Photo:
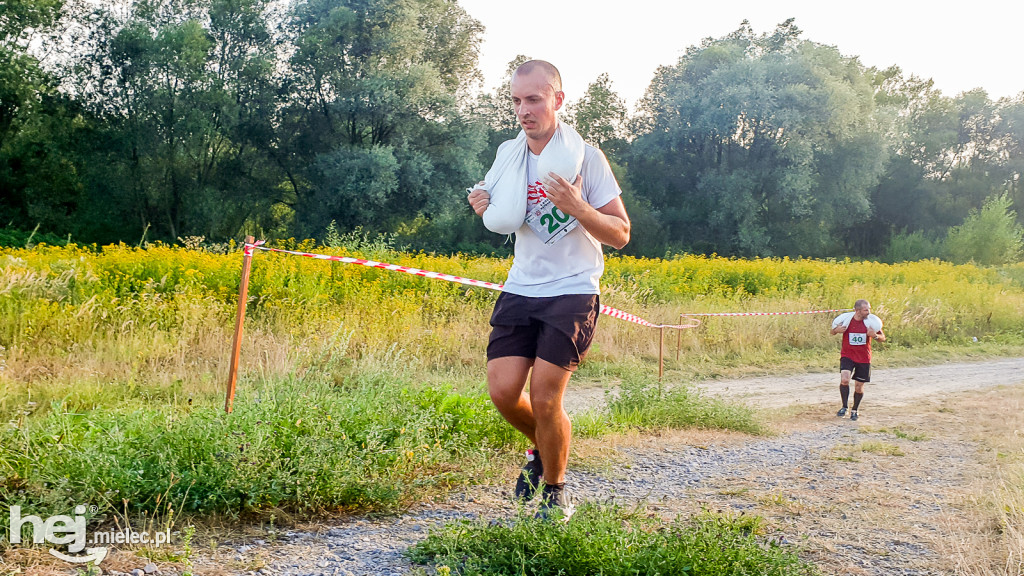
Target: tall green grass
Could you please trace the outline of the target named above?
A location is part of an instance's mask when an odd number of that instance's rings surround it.
[[[550,575],[573,576],[634,576],[639,574],[720,575],[724,574],[776,576],[814,575],[819,573],[813,565],[801,561],[794,550],[760,534],[762,527],[760,518],[705,513],[692,518],[666,522],[638,510],[631,511],[590,504],[582,506],[566,523],[539,521],[523,514],[508,522],[500,523],[482,520],[453,523],[431,533],[426,540],[413,546],[408,553],[415,562],[433,565],[436,574],[457,574],[461,576],[535,576]]]
[[[733,430],[754,434],[766,434],[766,427],[755,418],[750,407],[726,402],[718,399],[706,397],[693,387],[680,385],[666,391],[652,378],[635,377],[623,380],[617,396],[609,400],[608,409],[611,421],[622,427],[649,431],[660,429],[700,428]]]
[[[92,514],[214,513],[241,516],[271,507],[309,513],[348,510],[392,511],[430,493],[485,480],[501,467],[499,454],[525,448],[525,439],[502,420],[482,389],[461,394],[450,386],[419,385],[397,372],[358,373],[338,383],[315,375],[265,383],[240,391],[233,413],[225,415],[219,402],[196,402],[184,396],[158,399],[130,397],[98,408],[71,400],[56,401],[38,417],[21,418],[0,430],[0,470],[4,471],[0,500],[44,516],[63,513],[81,503],[96,506]],[[632,429],[651,430],[693,426],[763,432],[748,409],[732,407],[719,400],[705,398],[684,386],[660,394],[647,377],[624,381],[623,393],[600,411],[586,435],[593,437]]]
[[[240,391],[232,414],[225,414],[219,404],[197,404],[183,398],[152,403],[140,398],[98,408],[56,402],[39,418],[28,418],[0,429],[0,501],[46,516],[66,513],[80,503],[96,506],[95,515],[150,513],[214,513],[242,516],[261,509],[279,508],[300,512],[355,510],[393,510],[427,493],[477,480],[491,469],[490,459],[500,450],[523,443],[481,393],[464,394],[439,386],[418,386],[383,373],[355,377],[339,385],[311,377],[266,383]]]
[[[71,387],[101,394],[109,382],[130,382],[140,388],[166,388],[193,395],[214,394],[225,379],[241,262],[240,252],[221,254],[163,246],[140,249],[120,245],[100,248],[73,246],[0,249],[0,361],[6,390],[0,393],[0,416],[30,400],[47,406]],[[856,298],[867,298],[885,321],[889,338],[878,361],[941,350],[1019,347],[1024,346],[1024,290],[1018,264],[1000,270],[932,261],[890,265],[865,262],[770,259],[746,260],[685,256],[669,259],[608,258],[601,302],[659,323],[675,323],[682,312],[786,312],[850,307]],[[242,379],[283,377],[312,362],[340,330],[348,336],[342,354],[350,363],[371,362],[392,350],[403,355],[410,368],[422,374],[477,380],[483,371],[487,323],[495,292],[382,270],[259,251],[254,257],[242,357]],[[709,318],[679,337],[680,361],[675,361],[676,333],[668,333],[668,371],[683,375],[711,375],[754,367],[799,369],[834,365],[837,338],[828,336],[828,315]],[[631,365],[649,369],[658,356],[657,331],[603,316],[589,360],[591,366]],[[491,281],[501,282],[510,262],[504,259],[383,252],[374,256],[394,263]],[[346,255],[352,251],[285,242],[287,247]]]
[[[235,414],[223,415],[222,407],[241,262],[241,253],[218,254],[172,247],[83,246],[0,249],[0,501],[30,507],[33,514],[66,513],[76,504],[96,504],[98,514],[154,512],[161,507],[187,512],[241,514],[276,507],[300,511],[394,509],[427,494],[491,475],[502,462],[492,457],[522,442],[489,405],[483,385],[487,319],[496,293],[387,271],[259,251],[254,258]],[[608,259],[602,302],[658,322],[674,322],[682,312],[791,311],[850,306],[857,297],[868,298],[886,323],[889,340],[878,356],[954,351],[979,346],[1008,351],[1024,342],[1024,289],[1017,266],[998,270],[931,261],[896,265],[798,260],[741,260],[685,256],[668,260]],[[837,347],[825,316],[706,318],[700,327],[682,334],[680,361],[668,356],[669,393],[651,380],[657,357],[657,331],[603,316],[593,350],[575,380],[605,381],[621,387],[605,411],[578,416],[581,434],[596,436],[629,429],[700,426],[763,432],[749,411],[701,397],[679,381],[757,366],[796,367],[833,365]],[[385,252],[373,257],[412,267],[501,282],[510,262],[502,259]],[[347,255],[353,252],[292,242],[283,247]]]

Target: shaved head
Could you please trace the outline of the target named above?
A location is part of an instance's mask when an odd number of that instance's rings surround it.
[[[869,306],[869,302],[864,299],[860,299],[855,302],[854,307],[859,310]]]
[[[549,63],[541,60],[531,60],[520,65],[513,74],[509,86],[512,103],[518,121],[526,135],[531,151],[539,155],[558,128],[557,112],[564,102],[564,94],[561,89],[561,79],[557,69]]]
[[[541,60],[530,60],[520,65],[513,74],[513,78],[519,75],[526,75],[535,72],[539,72],[545,75],[549,84],[554,92],[560,92],[562,89],[562,83],[560,74],[557,68],[549,62]]]

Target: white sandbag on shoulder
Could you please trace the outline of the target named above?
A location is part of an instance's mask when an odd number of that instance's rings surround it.
[[[549,173],[555,173],[572,184],[581,170],[585,154],[585,144],[581,136],[571,127],[559,121],[558,126],[552,139],[539,156],[537,166],[539,179],[543,182],[547,180]]]
[[[841,314],[834,319],[832,323],[832,327],[833,329],[840,326],[848,327],[849,323],[853,318],[854,312],[847,312],[842,314]]]
[[[873,314],[869,314],[864,320],[864,323],[867,328],[872,329],[876,332],[882,332],[883,324],[879,317]],[[832,325],[833,329],[839,326],[848,327],[856,312],[847,312],[838,316],[833,320]]]
[[[876,332],[881,332],[883,327],[881,319],[873,314],[869,314],[865,319],[864,322],[867,328],[874,330]]]
[[[498,149],[495,160],[485,177],[484,184],[476,186],[490,193],[489,205],[483,215],[483,222],[487,229],[500,234],[511,234],[518,230],[525,220],[527,200],[527,163],[528,145],[525,132],[521,131],[516,139],[503,143]],[[538,176],[543,180],[549,172],[554,172],[572,183],[581,170],[585,151],[585,143],[575,130],[559,121],[555,133],[538,158]]]
[[[489,204],[483,215],[483,223],[488,230],[500,234],[510,234],[519,229],[525,219],[527,199],[526,189],[527,185],[527,145],[525,132],[521,131],[516,139],[502,143],[498,149],[495,160],[485,177],[483,184],[477,187],[490,192]]]

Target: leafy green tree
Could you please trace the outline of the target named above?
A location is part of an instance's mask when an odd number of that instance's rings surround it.
[[[963,223],[950,229],[944,244],[945,255],[954,263],[964,263],[972,261],[982,265],[998,265],[1016,262],[1020,258],[1024,234],[1024,227],[1017,223],[1012,201],[1007,194],[990,198],[980,210],[972,210]]]
[[[9,0],[0,7],[0,39],[5,43],[16,43],[24,40],[28,31],[34,29],[51,25],[64,4],[64,0]]]
[[[887,151],[875,117],[871,79],[857,60],[844,57],[834,48],[799,39],[800,33],[790,19],[770,34],[756,35],[745,21],[734,33],[689,49],[676,66],[659,69],[641,104],[641,113],[633,128],[639,133],[630,153],[629,174],[634,187],[661,215],[672,243],[697,251],[744,255],[796,254],[821,255],[836,249],[836,240],[845,230],[865,221],[871,212],[870,196],[883,167]]]
[[[944,99],[931,80],[923,80],[914,76],[906,77],[897,66],[874,72],[875,100],[881,115],[885,118],[886,140],[892,153],[877,187],[872,192],[873,215],[868,224],[847,233],[847,244],[854,253],[864,255],[880,253],[889,241],[890,232],[897,230],[904,231],[926,230],[931,234],[943,233],[952,222],[947,222],[935,211],[941,191],[930,184],[928,175],[940,172],[939,159],[957,132],[948,112],[948,100]]]
[[[0,145],[7,141],[16,129],[16,122],[19,115],[24,113],[31,107],[33,98],[44,88],[45,76],[39,68],[36,59],[15,48],[0,45]]]
[[[238,235],[246,222],[268,220],[281,174],[269,155],[280,88],[276,51],[280,44],[270,32],[267,23],[271,0],[140,0],[133,3],[125,21],[112,12],[104,14],[91,40],[95,48],[80,68],[78,82],[92,112],[104,120],[106,139],[92,151],[107,167],[103,174],[97,174],[90,187],[90,205],[114,208],[113,218],[96,215],[91,234],[120,237],[136,235],[152,227],[149,237],[170,240],[185,235],[201,235],[215,240]]]
[[[1002,151],[1003,164],[1004,170],[1003,174],[1007,192],[1016,206],[1024,205],[1024,91],[1015,97],[1000,100],[997,110],[999,118],[996,129],[999,138],[998,149]],[[1024,223],[1024,214],[1018,212],[1018,222]]]
[[[282,231],[290,220],[278,216],[285,201],[282,185],[284,174],[273,158],[279,149],[278,111],[282,104],[285,81],[280,69],[282,63],[279,51],[284,48],[284,39],[272,28],[272,22],[281,20],[280,7],[271,0],[213,0],[209,9],[209,32],[215,41],[211,64],[214,74],[213,99],[220,113],[217,129],[224,138],[212,193],[208,195],[215,201],[214,211],[222,221],[205,221],[206,228],[222,235],[238,235],[242,231],[263,235],[276,228]]]
[[[39,226],[41,230],[64,234],[76,231],[86,187],[85,177],[86,159],[80,154],[80,142],[87,140],[95,135],[94,123],[84,115],[76,103],[61,95],[48,85],[38,96],[30,112],[22,113],[16,123],[17,129],[0,148],[0,217],[5,225],[29,229]]]
[[[921,231],[906,233],[897,233],[891,237],[883,255],[883,262],[894,263],[938,258],[942,256],[942,243],[933,239]]]
[[[18,0],[0,4],[0,219],[6,225],[27,228],[39,226],[44,230],[66,230],[70,227],[83,187],[80,177],[81,160],[74,152],[74,145],[87,125],[74,102],[58,91],[59,79],[43,69],[37,57],[29,53],[28,45],[48,38],[53,33],[64,6],[63,0]]]
[[[653,208],[648,200],[637,195],[631,185],[625,168],[612,159],[608,160],[622,191],[621,198],[631,222],[631,235],[629,243],[618,252],[627,255],[641,257],[664,257],[670,250],[667,234],[659,218],[660,214]]]
[[[465,187],[478,179],[481,169],[475,152],[482,147],[483,128],[471,121],[457,101],[476,74],[476,54],[482,27],[452,0],[385,1],[381,0],[306,0],[295,5],[289,24],[294,51],[290,60],[289,103],[284,113],[280,159],[292,182],[296,211],[304,234],[319,234],[332,219],[346,231],[363,224],[370,230],[388,229],[422,214],[429,217],[462,200]],[[361,174],[374,174],[379,183],[339,175],[343,166],[358,166]]]
[[[598,76],[597,80],[589,85],[583,95],[566,107],[566,119],[580,134],[588,142],[600,148],[607,153],[624,145],[627,134],[628,111],[624,100],[612,89],[610,78],[606,72]]]
[[[885,244],[885,235],[891,231],[919,231],[930,238],[944,235],[948,228],[964,221],[971,211],[981,208],[986,199],[1008,191],[1014,199],[1023,161],[1020,147],[1015,145],[1015,101],[1008,99],[993,103],[983,90],[974,90],[949,98],[935,90],[931,81],[903,75],[897,67],[876,73],[876,103],[889,119],[887,138],[893,154],[872,197],[874,212],[868,225],[849,235],[847,244],[861,255],[877,254]]]

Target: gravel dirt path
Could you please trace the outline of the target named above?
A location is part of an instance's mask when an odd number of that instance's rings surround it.
[[[865,407],[886,407],[897,406],[924,398],[1017,383],[1024,379],[1024,357],[975,363],[953,363],[905,368],[873,369],[865,391]],[[776,408],[798,405],[813,405],[838,402],[839,374],[835,372],[701,381],[695,385],[709,394],[743,401],[755,407]],[[604,389],[587,388],[573,391],[566,398],[566,407],[571,411],[598,406],[604,402]]]
[[[758,407],[804,406],[774,424],[777,434],[768,438],[709,431],[685,431],[655,436],[630,436],[575,443],[568,480],[577,499],[646,504],[651,511],[670,517],[708,509],[766,517],[773,540],[798,545],[802,556],[820,565],[825,573],[880,576],[917,576],[950,574],[967,541],[984,541],[992,531],[970,506],[972,495],[993,476],[993,457],[978,426],[993,424],[1019,417],[1024,396],[1024,358],[873,371],[858,423],[836,418],[838,374],[810,374],[704,382],[697,384],[709,394],[739,399]],[[293,576],[404,575],[416,570],[401,553],[425,537],[431,528],[457,518],[502,518],[516,512],[508,497],[509,487],[479,486],[441,502],[420,504],[401,516],[378,520],[355,518],[339,524],[295,529],[272,540],[262,537],[200,553],[195,566],[197,574],[276,574]],[[573,390],[567,404],[577,411],[604,401],[603,390]]]

